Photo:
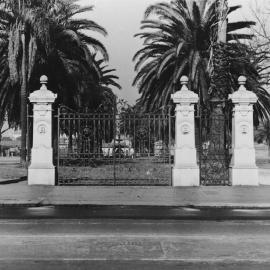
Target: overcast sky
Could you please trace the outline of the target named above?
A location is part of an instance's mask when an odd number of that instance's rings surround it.
[[[155,0],[81,0],[77,2],[82,5],[94,5],[95,7],[94,12],[84,13],[86,18],[94,20],[101,25],[108,31],[109,35],[105,38],[98,36],[100,41],[104,43],[109,52],[110,58],[110,66],[117,69],[117,74],[120,78],[119,81],[122,87],[121,91],[114,90],[118,95],[127,100],[133,105],[139,96],[137,90],[131,86],[133,79],[135,75],[134,70],[134,64],[132,60],[134,54],[142,45],[139,39],[133,37],[134,34],[139,32],[140,24],[146,7],[157,2],[169,2],[170,0],[157,1]],[[233,17],[230,18],[230,21],[244,19],[252,20],[251,6],[255,7],[256,3],[261,7],[264,7],[270,0],[229,0],[229,5],[236,5],[241,4],[242,8],[240,12],[235,12]]]

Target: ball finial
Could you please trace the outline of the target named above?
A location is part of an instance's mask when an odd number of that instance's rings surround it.
[[[244,76],[240,76],[238,79],[239,86],[240,85],[245,85],[247,80],[248,79]]]
[[[48,83],[48,77],[46,75],[42,75],[40,78],[40,83],[43,85]]]
[[[188,78],[187,76],[182,76],[180,80],[181,84],[181,85],[185,85],[188,84],[189,79]]]

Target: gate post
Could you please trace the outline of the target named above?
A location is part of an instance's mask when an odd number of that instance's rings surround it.
[[[230,166],[230,178],[232,185],[259,185],[258,173],[258,169],[255,162],[254,132],[253,127],[253,106],[258,100],[257,96],[252,92],[247,90],[245,86],[246,82],[246,77],[240,76],[238,80],[240,86],[239,90],[228,96],[232,101],[234,105],[232,124],[232,158]]]
[[[46,86],[48,79],[44,74],[40,79],[41,86],[40,90],[37,90],[30,94],[29,100],[33,105],[33,146],[31,152],[31,163],[28,169],[28,185],[55,185],[55,168],[52,160],[53,156],[52,141],[52,105],[55,100],[57,95],[48,90]]]
[[[188,77],[182,76],[180,81],[181,81],[182,86],[181,90],[171,95],[171,97],[176,105],[175,139],[175,144],[174,165],[173,169],[172,178],[173,186],[199,186],[199,168],[197,164],[196,154],[195,139],[194,106],[198,101],[198,95],[188,89],[187,85],[188,83]]]

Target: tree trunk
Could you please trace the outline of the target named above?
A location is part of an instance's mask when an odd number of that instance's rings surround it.
[[[228,5],[227,0],[220,0],[219,3],[219,14],[218,31],[217,42],[220,43],[220,42],[225,43],[226,43],[227,39],[226,37],[227,33],[227,19]]]
[[[23,54],[22,55],[22,67],[21,65],[22,73],[22,81],[20,97],[20,102],[21,102],[20,106],[20,110],[21,134],[21,149],[20,158],[21,164],[22,166],[26,166],[26,144],[27,124],[27,113],[26,106],[27,108],[26,97],[27,92],[26,89],[27,85],[26,78],[26,55],[25,40],[25,36],[24,29],[22,29],[21,38]]]

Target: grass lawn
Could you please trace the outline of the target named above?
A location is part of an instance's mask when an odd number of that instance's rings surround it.
[[[58,173],[60,181],[59,183],[68,184],[76,184],[83,185],[81,184],[98,185],[169,185],[170,183],[171,165],[167,163],[162,162],[152,159],[135,159],[117,161],[114,166],[113,162],[105,164],[93,164],[84,167],[72,166],[64,166],[59,168]]]
[[[3,180],[14,179],[18,179],[22,177],[26,177],[27,175],[27,170],[26,168],[22,168],[19,164],[13,165],[15,164],[0,164],[0,181]]]

